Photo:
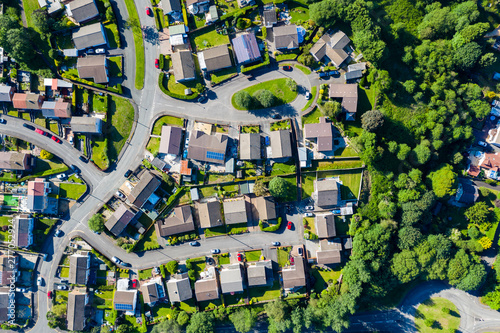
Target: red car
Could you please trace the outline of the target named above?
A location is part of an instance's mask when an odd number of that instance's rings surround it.
[[[36,127],[35,132],[39,134],[43,135],[47,134],[42,130],[37,128]]]
[[[148,7],[146,7],[146,13],[148,16],[152,16],[152,12],[150,8]]]
[[[292,228],[292,222],[290,221],[288,221],[287,228],[289,230],[293,229]]]
[[[294,257],[290,257],[290,262],[293,266],[294,264]]]
[[[287,65],[285,66],[283,66],[283,70],[288,71],[292,71],[293,68],[291,66]]]
[[[237,259],[239,262],[243,261],[243,257],[241,253],[238,253],[237,255]]]
[[[59,143],[61,143],[61,140],[56,137],[57,136],[52,136],[51,139],[56,142]]]
[[[158,70],[159,66],[159,59],[155,59],[155,68],[157,68]]]
[[[139,280],[135,279],[133,280],[132,281],[132,286],[133,288],[137,288],[138,281]]]
[[[52,291],[48,291],[48,293],[47,294],[49,299],[52,299],[53,293],[52,295]]]

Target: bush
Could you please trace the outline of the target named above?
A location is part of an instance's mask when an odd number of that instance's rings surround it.
[[[497,185],[497,181],[496,181],[492,179],[486,179],[485,182],[490,185]]]
[[[282,218],[280,217],[278,217],[276,225],[272,225],[268,227],[264,227],[262,221],[259,221],[259,226],[261,230],[262,231],[269,232],[273,232],[279,230],[282,222]]]
[[[165,265],[167,270],[168,271],[170,275],[172,275],[176,273],[178,268],[178,262],[174,260],[173,260],[171,261],[170,261]]]
[[[293,79],[289,78],[286,80],[286,84],[289,89],[294,92],[297,91],[297,84]]]
[[[268,108],[273,106],[275,102],[275,97],[269,90],[263,89],[256,91],[253,96],[260,104],[263,108]]]
[[[243,90],[236,93],[234,99],[235,99],[235,103],[241,107],[248,110],[253,108],[254,102],[254,100],[250,94],[246,91]]]
[[[424,322],[427,327],[432,327],[434,324],[434,320],[428,318],[427,320],[426,318]]]
[[[40,153],[40,158],[48,160],[52,159],[54,157],[53,154],[47,151],[42,149]]]
[[[162,71],[164,68],[165,56],[162,54],[160,54],[159,59],[159,67]]]
[[[236,27],[240,30],[244,30],[250,27],[252,24],[251,20],[246,18],[240,18],[237,20]]]
[[[160,73],[158,81],[158,84],[162,92],[171,97],[183,100],[191,100],[195,99],[199,96],[198,92],[194,92],[193,94],[188,96],[184,95],[182,95],[170,92],[164,85],[165,73]]]

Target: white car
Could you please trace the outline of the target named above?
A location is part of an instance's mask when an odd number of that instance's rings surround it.
[[[306,205],[305,210],[314,210],[314,206],[307,206]]]
[[[71,136],[72,137],[69,137],[68,141],[72,146],[74,142],[73,136]]]
[[[66,178],[66,174],[64,173],[60,173],[62,174],[58,174],[56,177],[61,180],[65,179]]]
[[[124,194],[120,191],[117,191],[116,194],[118,197],[124,199],[125,198]]]
[[[312,217],[315,215],[312,213],[308,212],[303,215],[306,217]]]
[[[311,97],[311,95],[309,91],[307,92],[306,92],[305,96],[306,100],[309,100]]]
[[[59,290],[67,290],[68,288],[68,286],[64,285],[58,285],[57,288]]]
[[[220,249],[212,249],[211,252],[213,254],[219,254],[220,253]]]
[[[96,49],[95,52],[97,54],[103,54],[107,51],[103,48],[98,48],[100,49]]]
[[[121,262],[121,260],[115,256],[114,256],[110,259],[116,264],[120,264]]]
[[[485,147],[487,147],[487,143],[482,141],[478,141],[478,145]]]
[[[38,277],[37,280],[37,284],[38,286],[42,286],[43,282],[43,278],[42,277]]]

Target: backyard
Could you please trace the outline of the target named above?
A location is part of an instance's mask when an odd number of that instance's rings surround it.
[[[215,26],[211,26],[210,28],[202,29],[193,33],[189,35],[191,39],[192,43],[190,44],[196,46],[196,51],[198,51],[216,46],[225,44],[229,44],[229,36],[217,33]]]
[[[60,183],[59,188],[59,196],[65,198],[77,200],[85,193],[86,189],[86,185],[81,184],[65,183]]]
[[[147,251],[149,250],[158,248],[159,246],[157,239],[156,231],[154,227],[151,227],[143,237],[142,237],[134,248],[134,252],[140,252]]]
[[[68,170],[68,167],[63,163],[58,161],[57,157],[55,157],[51,160],[45,160],[38,158],[34,169],[33,169],[31,174],[20,179],[19,181],[25,181],[32,178],[43,177],[64,172]]]
[[[280,297],[281,293],[280,285],[278,281],[274,281],[272,287],[258,287],[250,288],[248,289],[249,295],[249,297],[253,300],[257,302],[273,300],[273,299],[277,299]]]
[[[161,135],[162,126],[167,125],[182,127],[184,126],[184,119],[170,116],[163,116],[156,120],[153,127],[152,134],[155,135]]]
[[[289,262],[291,247],[282,247],[277,249],[278,263],[279,267],[283,267],[287,265]]]
[[[312,275],[315,279],[315,282],[313,288],[316,293],[319,293],[324,290],[328,286],[337,281],[341,273],[341,269],[339,268],[332,270],[321,269],[317,267],[312,269]]]
[[[274,163],[272,166],[271,176],[274,176],[286,174],[295,174],[296,170],[296,167],[295,160],[291,160],[291,161],[284,163]]]
[[[293,91],[286,85],[287,77],[278,79],[262,82],[249,87],[242,90],[248,92],[252,97],[258,90],[267,90],[271,92],[274,97],[274,101],[273,106],[277,106],[289,103],[295,99],[297,95],[297,91]],[[246,110],[246,108],[237,104],[235,98],[236,94],[234,94],[231,101],[234,108],[238,110]]]
[[[8,238],[9,234],[8,229],[5,231],[3,231],[1,227],[6,226],[12,225],[13,224],[9,221],[14,217],[6,216],[0,216],[0,241],[8,241]]]

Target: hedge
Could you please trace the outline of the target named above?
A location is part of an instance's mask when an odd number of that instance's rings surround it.
[[[191,100],[196,99],[199,95],[198,91],[193,93],[193,94],[188,96],[184,95],[182,95],[170,92],[164,85],[163,82],[165,77],[165,73],[160,73],[158,81],[158,84],[162,92],[171,97],[178,99],[187,100]]]
[[[65,73],[62,73],[61,76],[68,79],[85,84],[102,89],[112,92],[118,93],[118,94],[122,95],[123,93],[121,84],[117,84],[117,88],[111,87],[109,87],[89,81],[76,77],[73,75]]]
[[[268,227],[263,227],[263,225],[262,221],[259,221],[259,226],[261,230],[261,231],[270,232],[274,232],[278,230],[279,230],[280,227],[282,222],[282,218],[280,217],[278,217],[276,225],[272,225]]]
[[[153,8],[154,15],[155,19],[156,27],[157,25],[157,30],[161,30],[162,29],[162,25],[161,21],[160,16],[161,15],[163,15],[163,11],[161,9],[157,8]],[[161,14],[160,13],[161,11]]]
[[[165,56],[162,54],[160,54],[159,57],[159,67],[162,71],[164,68]]]
[[[187,13],[184,1],[182,1],[182,11],[184,23],[187,28],[188,25],[188,20]]]

